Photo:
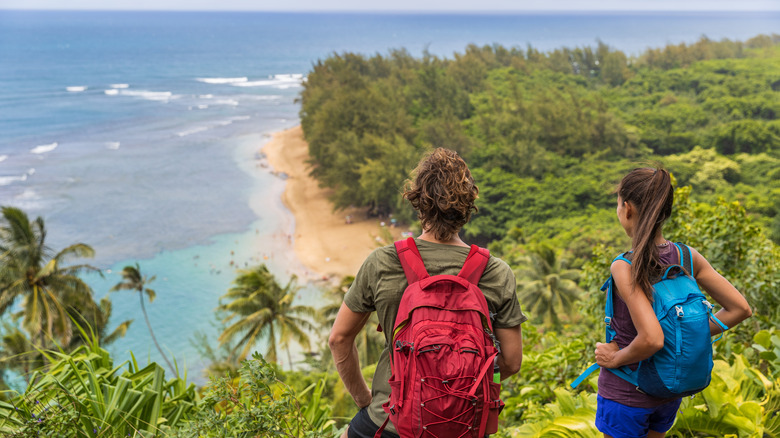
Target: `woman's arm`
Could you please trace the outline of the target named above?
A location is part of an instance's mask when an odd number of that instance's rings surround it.
[[[616,291],[627,305],[632,320],[637,331],[637,335],[631,343],[621,350],[614,341],[608,344],[597,343],[596,352],[596,359],[598,364],[607,368],[616,368],[641,361],[648,358],[664,346],[664,335],[650,302],[643,291],[632,284],[630,274],[630,265],[623,261],[615,261],[611,267],[611,271]]]
[[[728,327],[731,328],[752,315],[752,311],[747,301],[744,297],[730,282],[717,272],[703,256],[696,249],[691,248],[693,262],[694,274],[697,283],[723,308],[714,315]],[[711,335],[720,334],[723,330],[711,320],[710,322],[710,329]]]
[[[367,407],[371,402],[372,396],[368,386],[362,376],[357,349],[354,341],[357,335],[363,328],[367,320],[370,316],[370,312],[364,313],[356,313],[349,309],[343,302],[338,313],[329,337],[329,346],[338,372],[347,389],[359,408]]]

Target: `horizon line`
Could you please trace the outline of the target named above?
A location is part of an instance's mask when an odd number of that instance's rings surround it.
[[[25,12],[186,12],[217,12],[273,13],[330,14],[402,14],[445,15],[450,14],[454,15],[473,14],[485,15],[496,14],[583,14],[606,13],[732,13],[743,13],[780,12],[780,5],[775,9],[641,9],[500,9],[474,10],[468,9],[446,10],[396,10],[346,9],[342,10],[320,9],[293,10],[257,9],[128,9],[124,8],[110,9],[97,9],[87,8],[83,9],[65,8],[42,8],[38,9],[6,7],[0,6],[0,12],[12,11]]]

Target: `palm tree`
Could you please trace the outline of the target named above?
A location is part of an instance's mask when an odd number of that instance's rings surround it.
[[[142,312],[147,326],[152,339],[161,356],[166,362],[173,375],[178,375],[177,371],[165,354],[159,344],[155,336],[146,311],[144,301],[144,293],[149,298],[150,304],[155,299],[156,295],[155,291],[147,287],[148,284],[155,280],[156,276],[149,277],[142,275],[139,264],[137,262],[134,266],[125,266],[121,272],[122,280],[109,290],[111,292],[125,290],[137,292],[139,297]]]
[[[8,322],[3,322],[2,327],[2,334],[0,337],[0,370],[14,370],[26,380],[29,382],[31,375],[31,371],[38,368],[43,365],[43,357],[32,344],[28,337],[16,324],[12,324]]]
[[[306,349],[310,349],[310,341],[307,332],[316,329],[307,317],[312,319],[316,317],[316,311],[311,306],[293,305],[296,292],[301,288],[296,285],[297,277],[293,276],[285,286],[281,287],[264,264],[252,269],[239,271],[239,275],[234,281],[234,286],[220,298],[230,302],[220,305],[219,310],[227,312],[228,316],[222,322],[227,323],[234,318],[239,319],[224,330],[219,339],[221,345],[229,342],[235,337],[241,335],[234,349],[242,348],[238,360],[245,359],[255,343],[261,339],[267,339],[268,347],[265,358],[270,361],[277,361],[277,342],[283,345],[287,351],[288,361],[292,370],[292,363],[289,347],[289,341],[294,340]]]
[[[519,287],[519,297],[528,311],[552,322],[555,327],[561,325],[557,312],[571,313],[573,303],[578,300],[581,290],[577,283],[580,273],[575,269],[568,269],[568,261],[558,256],[552,248],[545,246],[540,246],[530,253],[526,259],[527,267],[518,271],[517,275],[520,280]]]
[[[46,231],[43,219],[39,217],[32,222],[21,209],[3,206],[0,230],[0,316],[4,315],[18,300],[22,299],[22,311],[15,315],[21,316],[21,325],[30,336],[34,344],[45,347],[47,339],[60,341],[65,346],[73,339],[73,328],[68,310],[78,311],[95,305],[91,288],[76,275],[84,271],[98,271],[94,267],[87,265],[63,265],[69,257],[94,257],[94,250],[86,244],[76,243],[56,253],[45,244]]]
[[[111,333],[107,333],[109,323],[113,308],[111,300],[106,296],[101,299],[99,303],[94,303],[86,308],[77,310],[71,308],[69,312],[72,319],[86,331],[93,330],[96,337],[99,341],[100,345],[105,346],[109,345],[121,337],[125,336],[133,320],[127,320],[119,324]],[[66,350],[71,352],[78,346],[94,340],[86,339],[80,331],[72,339]]]

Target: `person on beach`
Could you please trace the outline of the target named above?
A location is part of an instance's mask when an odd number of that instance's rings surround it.
[[[394,245],[376,249],[363,263],[340,308],[329,337],[329,344],[339,375],[360,410],[352,420],[343,437],[372,438],[388,416],[381,406],[389,400],[390,386],[389,345],[402,294],[407,286],[407,280]],[[429,275],[458,274],[471,248],[461,240],[458,234],[476,208],[474,204],[478,191],[467,165],[456,152],[442,148],[438,148],[421,160],[415,171],[415,177],[403,195],[417,211],[423,232],[415,241]],[[493,321],[493,329],[502,349],[496,360],[502,380],[518,372],[522,362],[522,340],[520,324],[527,319],[521,310],[516,294],[515,276],[504,261],[491,256],[478,285],[485,296]],[[380,357],[370,390],[362,375],[355,340],[373,310],[377,312],[386,340],[385,348]],[[387,438],[397,438],[395,429],[389,423],[381,436]]]
[[[670,174],[665,169],[642,168],[633,170],[622,179],[617,190],[617,219],[632,241],[631,264],[621,260],[614,261],[611,267],[614,288],[612,327],[617,334],[611,343],[597,343],[595,351],[596,361],[600,366],[612,369],[627,365],[634,370],[638,362],[648,358],[664,346],[664,335],[651,303],[653,296],[652,280],[661,277],[666,266],[675,264],[682,265],[676,245],[663,238],[662,225],[671,216],[674,194]],[[673,425],[681,398],[663,399],[650,396],[638,391],[635,386],[611,372],[602,371],[599,375],[596,426],[605,436],[614,438],[663,437]],[[699,252],[690,248],[695,281],[722,307],[715,316],[730,329],[753,313],[745,298],[731,283],[719,274]],[[721,333],[722,329],[710,320],[711,335]]]

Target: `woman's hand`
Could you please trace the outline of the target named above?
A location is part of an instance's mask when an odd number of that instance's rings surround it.
[[[617,344],[614,341],[609,343],[597,343],[595,351],[596,361],[600,366],[608,368],[616,368],[614,357],[616,353],[620,350]]]

